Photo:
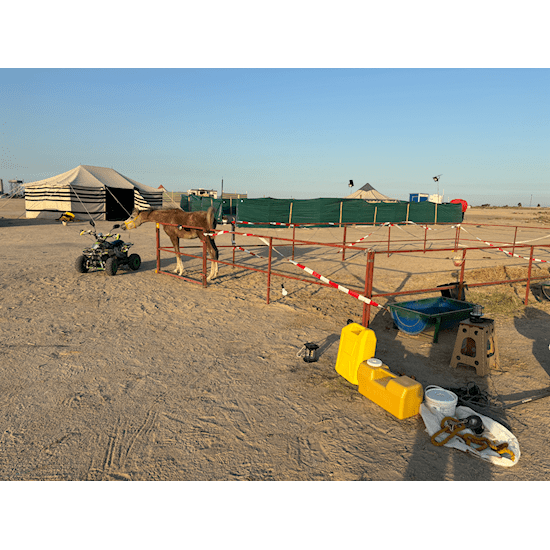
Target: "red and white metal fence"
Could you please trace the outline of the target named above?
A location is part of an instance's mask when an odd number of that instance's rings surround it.
[[[396,254],[419,253],[419,248],[400,249],[391,248],[391,244],[418,242],[422,243],[422,254],[428,254],[461,250],[459,282],[459,295],[464,287],[464,278],[467,255],[470,251],[489,250],[497,250],[511,257],[528,260],[528,277],[479,283],[468,283],[468,287],[485,286],[526,282],[525,306],[527,305],[531,282],[548,278],[548,276],[532,276],[532,266],[533,262],[550,262],[534,256],[535,246],[542,251],[550,252],[550,244],[533,245],[517,242],[518,227],[515,227],[514,239],[512,243],[491,243],[475,237],[472,233],[464,229],[463,224],[431,227],[416,225],[424,230],[424,237],[417,239],[391,239],[391,228],[396,227],[414,237],[399,224],[381,224],[367,235],[353,242],[346,242],[348,224],[343,224],[343,240],[337,243],[317,242],[295,238],[296,224],[274,224],[269,225],[284,225],[293,229],[292,238],[287,238],[225,230],[212,232],[213,237],[229,233],[232,237],[232,245],[218,245],[219,249],[232,248],[232,261],[216,260],[220,264],[263,273],[267,276],[266,302],[270,304],[271,281],[273,276],[324,286],[335,289],[346,294],[362,303],[362,325],[368,327],[371,307],[382,308],[386,307],[372,298],[440,292],[446,288],[442,286],[397,292],[373,293],[374,283],[374,269],[376,256],[381,254],[388,255]],[[365,282],[363,289],[350,288],[332,280],[294,259],[296,247],[303,245],[334,248],[342,252],[342,261],[345,261],[345,250],[364,250],[366,255]],[[206,244],[201,242],[202,254],[198,255],[180,251],[180,255],[202,259],[202,276],[199,280],[162,271],[160,267],[160,251],[175,254],[173,247],[160,247],[160,224],[157,224],[156,236],[157,260],[157,272],[180,278],[189,282],[207,286],[207,259]],[[296,277],[273,269],[272,260],[274,251],[281,256],[283,260],[316,279]],[[455,229],[453,238],[430,239],[430,244],[439,241],[454,241],[453,247],[437,248],[428,248],[426,236],[428,231],[436,231],[440,229]],[[264,244],[256,245],[268,250],[267,258],[244,247],[237,245],[234,239],[238,237],[257,238]],[[235,253],[238,249],[268,262],[264,269],[236,262]],[[366,241],[381,227],[388,227],[388,236],[386,240],[368,241],[369,246],[384,244],[384,250],[374,250],[365,246]],[[274,239],[282,246],[292,245],[292,254],[290,258],[286,257],[273,246]],[[482,242],[484,246],[466,246],[460,242]],[[473,239],[461,239],[461,231],[468,233]],[[525,249],[529,253],[524,255],[514,253],[516,249]],[[503,227],[486,225],[486,227]]]

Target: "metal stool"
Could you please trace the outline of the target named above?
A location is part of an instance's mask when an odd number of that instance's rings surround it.
[[[460,322],[457,336],[450,365],[451,367],[455,368],[461,364],[474,367],[477,375],[484,376],[490,373],[491,368],[499,369],[499,359],[493,319],[481,318],[477,321],[469,319]]]

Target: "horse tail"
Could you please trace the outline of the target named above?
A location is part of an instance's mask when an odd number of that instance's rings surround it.
[[[216,215],[216,211],[214,207],[210,206],[207,211],[207,217],[206,215],[207,222],[209,229],[215,229],[217,225]]]

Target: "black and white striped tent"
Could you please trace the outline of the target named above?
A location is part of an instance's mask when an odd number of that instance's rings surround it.
[[[135,207],[142,209],[162,207],[162,190],[139,183],[110,168],[81,165],[65,173],[42,180],[24,184],[26,217],[57,219],[65,212],[72,212],[77,218],[114,221],[128,218]]]

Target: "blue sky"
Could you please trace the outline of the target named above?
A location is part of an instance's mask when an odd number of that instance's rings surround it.
[[[161,184],[173,192],[201,186],[220,190],[223,177],[224,191],[247,193],[251,197],[299,198],[342,197],[350,193],[347,180],[354,179],[354,191],[367,182],[391,197],[405,199],[413,192],[436,193],[438,189],[431,177],[442,174],[438,187],[446,199],[463,198],[472,203],[550,205],[550,69],[438,69],[343,69],[34,69],[0,68],[0,119],[1,137],[0,176],[5,182],[16,177],[28,182],[49,177],[83,164],[111,167],[135,180],[155,187]]]

